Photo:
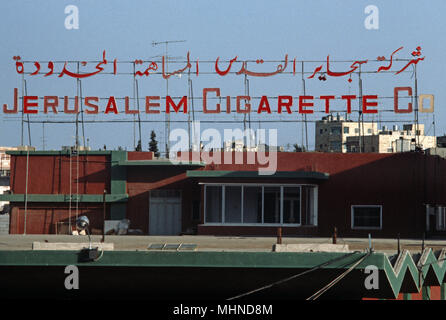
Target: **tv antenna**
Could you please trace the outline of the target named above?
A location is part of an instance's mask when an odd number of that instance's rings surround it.
[[[169,59],[168,52],[168,45],[171,43],[182,43],[187,41],[185,40],[168,40],[166,41],[152,42],[152,46],[165,45],[165,70],[166,76],[168,73],[168,63]],[[170,130],[170,114],[166,112],[165,115],[165,148],[166,158],[169,158],[170,144],[169,138]],[[166,80],[166,101],[167,99],[169,86],[168,85],[168,77]]]

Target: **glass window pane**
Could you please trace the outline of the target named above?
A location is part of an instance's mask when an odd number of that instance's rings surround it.
[[[241,223],[241,186],[225,186],[225,223]]]
[[[264,223],[280,223],[280,187],[264,187]]]
[[[342,147],[342,142],[340,141],[331,141],[330,144],[330,148],[334,151],[340,151]]]
[[[243,203],[244,207],[243,214],[243,223],[262,223],[262,188],[258,187],[244,186],[244,198]]]
[[[312,186],[302,186],[301,189],[301,197],[302,201],[301,206],[301,217],[303,221],[301,221],[302,224],[309,225],[314,225],[315,223],[316,214],[315,209],[315,202],[317,202],[316,195],[316,188]]]
[[[369,207],[354,207],[354,219],[353,217],[354,223],[354,227],[367,227],[378,228],[380,227],[380,223],[381,209],[380,207],[371,206]]]
[[[300,200],[300,187],[283,187],[283,223],[300,224],[300,213],[301,209]]]
[[[216,223],[221,222],[222,202],[222,186],[206,186],[206,222],[212,223]]]

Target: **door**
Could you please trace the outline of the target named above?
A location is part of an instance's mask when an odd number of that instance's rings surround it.
[[[154,190],[150,192],[149,207],[149,235],[179,235],[181,232],[182,219],[181,218],[181,194],[180,190]]]

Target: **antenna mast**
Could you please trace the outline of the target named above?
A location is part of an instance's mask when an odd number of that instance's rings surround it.
[[[169,59],[168,52],[168,44],[171,43],[179,43],[186,42],[186,40],[168,40],[166,41],[152,42],[152,46],[163,45],[164,43],[165,47],[165,70],[166,76],[168,73],[168,63]],[[166,112],[165,115],[165,148],[166,158],[169,158],[170,143],[169,139],[170,127],[170,114]],[[168,77],[166,80],[166,101],[167,99],[169,87],[168,84]]]

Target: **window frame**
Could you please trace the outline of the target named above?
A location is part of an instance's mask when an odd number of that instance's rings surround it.
[[[383,205],[369,204],[371,205],[351,205],[351,229],[354,230],[382,230],[383,224]],[[354,226],[354,208],[356,208],[357,207],[371,207],[380,208],[380,226],[378,227],[366,226],[368,227],[360,226]]]
[[[334,140],[335,141],[330,141],[330,145],[329,146],[330,150],[341,150],[342,152],[343,145],[342,141]]]
[[[436,219],[436,227],[435,225],[436,231],[446,231],[446,220],[445,222],[446,216],[446,207],[444,206],[437,206],[435,211]]]
[[[204,211],[203,224],[207,226],[266,226],[264,227],[273,226],[281,226],[298,227],[302,226],[302,187],[310,187],[314,188],[315,195],[314,196],[314,210],[313,214],[314,218],[314,222],[313,226],[317,227],[318,223],[318,185],[314,184],[289,184],[263,183],[215,183],[201,182],[200,185],[203,185],[204,189]],[[244,193],[244,186],[254,187],[256,186],[262,188],[262,222],[252,223],[243,223],[244,205],[243,207]],[[299,219],[300,223],[283,223],[283,187],[300,187],[300,206]],[[241,200],[241,215],[242,219],[240,223],[231,223],[225,222],[225,210],[224,206],[225,200],[225,186],[240,186],[242,195]],[[280,187],[280,223],[264,223],[264,187]],[[207,186],[220,186],[222,189],[222,199],[221,218],[221,222],[207,222],[206,219],[207,215],[206,192]]]
[[[330,128],[330,135],[342,135],[343,130],[342,127],[343,126],[334,126]]]

